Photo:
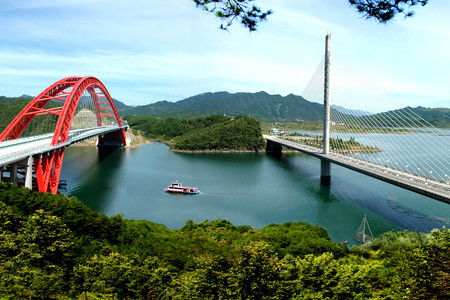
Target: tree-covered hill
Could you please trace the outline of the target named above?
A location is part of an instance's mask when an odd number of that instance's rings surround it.
[[[250,93],[239,93],[218,92],[214,93],[206,93],[194,96],[175,102],[161,101],[143,106],[130,106],[114,98],[117,109],[122,116],[129,115],[143,115],[161,118],[183,118],[190,119],[209,116],[214,114],[232,116],[248,116],[261,121],[272,122],[313,121],[320,121],[323,117],[323,105],[318,103],[310,102],[300,96],[292,95],[284,96],[267,94],[266,92]],[[450,108],[427,108],[419,106],[415,108],[409,107],[393,111],[370,115],[369,113],[333,106],[334,114],[342,119],[352,120],[357,116],[362,119],[368,118],[373,120],[377,118],[384,120],[390,119],[394,128],[399,120],[392,120],[392,115],[402,116],[407,112],[425,120],[421,122],[426,126],[432,126],[440,128],[450,128]],[[0,96],[0,131],[4,128],[15,115],[30,101],[31,97],[26,95],[15,98]],[[401,120],[406,125],[411,120]],[[386,118],[387,113],[390,117]]]
[[[0,96],[0,132],[2,132],[6,127],[14,118],[30,101],[31,97],[27,96],[23,97],[8,97]]]
[[[172,102],[162,101],[147,105],[129,108],[125,110],[126,114],[160,116],[158,117],[178,117],[189,118],[215,114],[224,114],[232,116],[243,115],[262,120],[278,121],[289,120],[304,120],[309,121],[321,119],[323,113],[321,104],[310,102],[306,100],[302,97],[291,94],[284,97],[280,95],[271,95],[265,92],[251,93],[240,93],[217,92],[213,93],[206,93],[187,98],[176,102]]]
[[[400,109],[376,114],[368,116],[361,117],[361,119],[366,120],[372,123],[377,123],[386,124],[392,127],[411,127],[404,124],[422,124],[422,127],[429,127],[431,126],[439,128],[450,128],[450,108],[428,108],[419,106],[417,107],[407,107]]]
[[[191,151],[202,150],[237,151],[258,151],[264,147],[264,141],[261,134],[261,128],[259,122],[254,119],[247,117],[227,117],[214,115],[195,119],[179,119],[173,118],[161,119],[145,116],[127,116],[127,121],[132,128],[138,130],[144,134],[147,138],[162,141],[170,145],[172,150],[187,150]]]
[[[27,95],[23,95],[19,97],[10,97],[0,96],[0,134],[6,127],[16,116],[34,97]],[[37,118],[33,119],[32,123],[30,128],[25,129],[24,135],[44,133],[53,131],[55,124],[55,116],[46,115],[48,116],[41,116]],[[115,99],[114,99],[116,106],[119,111],[129,108],[130,107],[121,102]],[[57,105],[53,103],[49,103],[47,107],[54,107]]]
[[[323,117],[323,105],[305,100],[303,97],[291,94],[285,97],[278,95],[271,95],[265,92],[251,93],[239,93],[217,92],[215,93],[206,93],[194,96],[175,102],[161,101],[146,105],[133,107],[127,106],[121,106],[120,111],[125,114],[138,115],[147,115],[165,118],[167,117],[192,118],[216,114],[233,116],[242,115],[248,116],[261,121],[280,122],[299,121],[297,120],[310,121],[320,121]],[[355,117],[366,118],[380,118],[384,119],[385,114],[396,114],[401,115],[405,110],[425,120],[424,125],[428,123],[432,126],[442,128],[450,128],[450,108],[426,108],[421,106],[414,108],[409,107],[394,111],[377,114],[350,109],[337,106],[332,106],[335,115],[340,115],[342,119],[354,119]],[[395,128],[395,122],[392,123]]]
[[[225,220],[206,221],[199,223],[189,221],[180,229],[172,230],[162,225],[143,220],[125,220],[119,216],[107,217],[90,209],[74,198],[35,192],[0,182],[0,299],[226,299],[439,299],[448,299],[450,289],[448,284],[450,253],[450,230],[445,228],[428,234],[412,232],[388,232],[365,245],[351,248],[330,240],[325,230],[317,226],[299,222],[269,225],[258,229],[247,226],[236,226]]]

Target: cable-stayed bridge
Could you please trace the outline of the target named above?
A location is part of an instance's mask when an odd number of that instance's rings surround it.
[[[263,136],[267,141],[267,151],[280,154],[283,146],[317,157],[321,160],[321,182],[329,185],[331,176],[331,162],[398,186],[450,204],[450,132],[434,128],[409,108],[402,109],[376,114],[369,114],[350,108],[331,106],[329,99],[329,50],[325,59],[313,76],[320,85],[320,97],[324,99],[323,133],[311,132],[296,132],[296,136]],[[44,192],[57,193],[65,148],[71,145],[90,138],[97,137],[99,147],[120,147],[126,144],[125,130],[128,128],[122,122],[113,101],[106,88],[99,80],[93,77],[67,77],[51,85],[36,97],[14,118],[0,135],[0,181],[8,181]]]
[[[326,51],[325,58],[321,63],[306,88],[304,97],[308,100],[312,98],[323,99],[324,107],[323,127],[319,130],[300,130],[284,136],[264,136],[267,142],[267,151],[281,156],[282,147],[293,149],[316,157],[321,160],[321,183],[330,185],[331,171],[331,163],[339,165],[429,197],[445,202],[450,204],[450,130],[435,128],[409,107],[373,114],[350,107],[330,106],[330,35],[326,39]],[[369,101],[366,95],[361,94],[358,102],[363,105]],[[374,101],[381,101],[377,97]]]
[[[31,101],[10,123],[0,135],[0,181],[7,181],[45,192],[57,193],[64,154],[64,150],[71,145],[91,138],[98,137],[98,147],[120,147],[125,146],[126,142],[125,130],[129,127],[123,124],[112,98],[103,83],[93,77],[67,77],[51,85]]]
[[[327,162],[336,164],[358,172],[384,181],[412,191],[450,204],[450,186],[449,182],[434,179],[403,171],[399,169],[352,157],[343,154],[332,152],[328,154],[324,154],[322,149],[304,144],[298,141],[283,137],[263,135],[267,142],[267,146],[268,152],[277,153],[281,153],[281,146],[285,147],[305,153],[316,157]]]

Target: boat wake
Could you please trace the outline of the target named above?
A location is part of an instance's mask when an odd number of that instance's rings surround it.
[[[240,197],[247,197],[252,195],[246,194],[237,194],[229,193],[211,192],[201,192],[199,193],[204,195],[219,196],[223,196]]]

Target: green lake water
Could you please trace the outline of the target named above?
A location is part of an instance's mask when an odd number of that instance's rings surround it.
[[[446,204],[405,190],[332,164],[332,183],[330,188],[319,185],[320,161],[313,157],[297,153],[287,153],[280,159],[261,153],[173,153],[163,144],[153,143],[133,149],[119,149],[102,159],[94,147],[71,147],[66,151],[62,176],[67,181],[68,189],[67,194],[78,197],[90,207],[109,216],[119,214],[131,219],[143,219],[163,224],[171,228],[180,228],[188,218],[198,222],[207,219],[226,219],[237,225],[250,225],[258,228],[269,224],[301,221],[319,225],[326,229],[333,240],[342,242],[351,239],[358,228],[362,218],[366,213],[374,236],[386,231],[407,229],[426,232],[449,224],[450,206]],[[166,193],[162,190],[175,180],[179,180],[185,185],[198,187],[202,194],[188,196]]]

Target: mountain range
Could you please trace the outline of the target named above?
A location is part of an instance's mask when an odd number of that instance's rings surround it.
[[[289,121],[318,121],[323,119],[323,104],[308,101],[300,96],[290,94],[286,96],[274,95],[273,96],[263,91],[255,93],[246,93],[210,92],[197,95],[175,102],[161,101],[146,105],[130,106],[114,98],[117,108],[122,116],[131,115],[146,115],[164,118],[170,117],[185,118],[195,118],[213,114],[233,116],[244,115],[252,117],[262,121],[278,122]],[[423,127],[429,125],[444,128],[450,128],[450,108],[428,108],[420,106],[415,108],[408,107],[390,112],[400,116],[409,114],[425,120]],[[376,120],[376,118],[384,118],[388,112],[374,114],[365,111],[348,109],[340,106],[332,105],[332,109],[337,114],[345,114],[343,118],[369,118],[369,120]],[[7,112],[8,118],[0,118],[0,123],[4,123],[13,115],[13,111],[7,108],[11,103],[24,105],[32,96],[24,95],[15,98],[0,96],[0,116]],[[14,112],[19,109],[15,104]]]
[[[262,91],[255,93],[230,93],[226,92],[204,93],[175,102],[161,101],[147,105],[135,106],[129,106],[119,101],[115,102],[122,115],[148,115],[158,117],[192,118],[215,114],[235,116],[240,115],[246,115],[264,121],[278,122],[289,121],[320,121],[323,117],[323,105],[318,103],[308,101],[301,96],[290,94],[286,96],[272,95]],[[379,118],[385,119],[385,115],[390,113],[399,116],[410,115],[425,127],[429,125],[444,128],[450,128],[450,108],[407,107],[397,110],[375,114],[367,111],[347,109],[341,106],[332,105],[335,115],[340,114],[344,119],[365,118],[372,120]],[[392,122],[391,126],[395,126],[395,122]]]
[[[118,103],[118,108],[123,114],[142,115],[147,115],[163,117],[184,117],[191,118],[214,114],[227,115],[233,116],[240,115],[246,115],[260,120],[273,121],[303,120],[310,121],[319,120],[323,114],[322,104],[307,101],[302,97],[291,94],[284,97],[280,95],[271,95],[265,92],[249,93],[238,93],[216,92],[214,93],[204,93],[175,102],[161,101],[147,105],[132,107],[128,107],[121,105],[124,103]]]

